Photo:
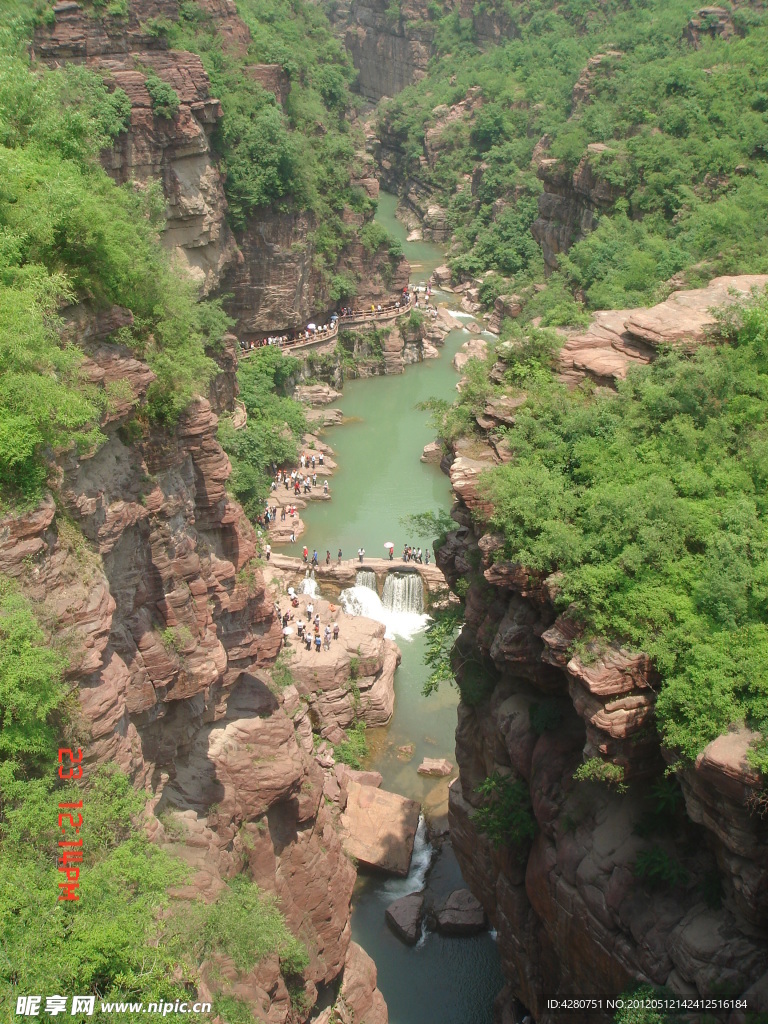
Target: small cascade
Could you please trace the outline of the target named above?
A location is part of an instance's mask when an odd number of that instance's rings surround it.
[[[376,590],[362,585],[357,585],[341,592],[340,601],[345,612],[349,615],[361,615],[384,623],[384,609]]]
[[[424,814],[419,819],[408,875],[404,878],[390,878],[382,882],[380,889],[380,894],[383,901],[389,903],[411,893],[423,891],[425,887],[427,874],[435,851],[428,838]]]
[[[301,584],[300,593],[308,595],[314,598],[319,597],[319,590],[318,585],[314,577],[314,571],[310,577],[309,570]]]
[[[372,570],[359,570],[356,575],[356,587],[364,587],[372,590],[378,594],[376,576]]]
[[[424,613],[424,600],[422,579],[418,573],[388,573],[383,587],[382,602],[385,609],[397,613],[403,612],[420,614]]]
[[[407,610],[405,605],[389,607],[385,607],[375,588],[360,584],[343,591],[340,596],[340,603],[348,615],[361,615],[385,624],[387,637],[410,640],[425,628],[430,617],[422,611]],[[374,573],[358,573],[358,578],[363,575],[368,575],[375,579]],[[411,596],[410,600],[416,601],[415,597]]]

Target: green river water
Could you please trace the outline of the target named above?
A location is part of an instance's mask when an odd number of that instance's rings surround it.
[[[449,334],[438,358],[408,367],[403,375],[348,381],[338,405],[345,414],[344,424],[326,431],[325,438],[334,449],[338,468],[332,479],[332,501],[311,503],[302,515],[308,528],[301,541],[321,554],[342,548],[345,558],[352,557],[362,545],[371,556],[385,557],[384,542],[394,542],[396,558],[405,543],[432,549],[432,538],[417,535],[400,521],[411,513],[451,508],[450,482],[437,466],[419,462],[423,446],[434,439],[427,412],[416,409],[418,403],[430,397],[453,398],[458,376],[450,361],[468,334],[460,329]],[[391,1024],[491,1024],[493,999],[503,985],[495,942],[488,932],[474,938],[448,938],[430,932],[413,948],[406,947],[388,930],[383,911],[392,900],[420,888],[430,852],[422,846],[415,854],[410,879],[386,880],[361,875],[354,895],[352,936],[374,959],[378,968],[378,983],[388,1003]],[[419,800],[431,821],[444,822],[447,808],[447,782],[418,775],[416,770],[424,756],[445,757],[454,762],[457,691],[448,685],[427,699],[420,694],[425,676],[423,631],[395,636],[403,657],[395,679],[396,702],[393,720],[387,728],[368,732],[371,749],[370,767],[382,772],[385,788]],[[407,243],[405,229],[395,218],[395,197],[381,194],[377,220],[402,241],[406,257],[412,262],[412,283],[423,283],[445,257],[439,247],[423,242]],[[436,901],[464,884],[449,842],[432,863],[426,886]],[[398,758],[398,747],[413,743],[415,753],[408,761]]]

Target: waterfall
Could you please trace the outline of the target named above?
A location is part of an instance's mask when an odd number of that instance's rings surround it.
[[[405,612],[422,614],[424,610],[423,585],[419,573],[389,573],[386,578],[383,589],[382,602],[386,610],[397,612]]]
[[[434,849],[428,839],[424,814],[419,819],[408,875],[404,878],[389,878],[382,882],[380,895],[387,904],[408,894],[422,891],[425,887],[427,874],[431,865]]]
[[[359,585],[342,591],[340,598],[341,604],[347,614],[364,616],[380,622],[384,622],[382,603],[375,589],[366,586]]]
[[[378,594],[376,576],[372,570],[359,570],[356,575],[356,587],[364,587],[372,590]]]
[[[410,598],[403,598],[401,603],[394,602],[389,606],[385,605],[379,597],[375,588],[360,584],[360,576],[369,576],[373,578],[375,574],[362,572],[358,574],[358,585],[343,591],[340,596],[340,603],[348,615],[361,615],[385,624],[387,637],[410,640],[425,628],[430,617],[421,610],[415,611],[416,607],[423,609],[423,599],[419,597],[418,603],[412,590]],[[417,575],[416,579],[421,596],[421,580]],[[413,601],[411,605],[403,603],[407,600]]]
[[[314,598],[319,596],[318,584],[314,578],[314,573],[311,577],[308,572],[301,584],[300,593],[312,596]]]

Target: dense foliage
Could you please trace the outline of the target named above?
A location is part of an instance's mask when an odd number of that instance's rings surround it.
[[[542,573],[562,572],[560,603],[585,623],[588,636],[614,638],[651,655],[664,680],[656,709],[665,742],[687,759],[731,725],[747,723],[765,738],[753,751],[754,761],[768,774],[768,475],[768,299],[761,297],[723,326],[728,341],[716,347],[701,347],[692,357],[668,353],[647,367],[633,369],[615,395],[585,385],[572,393],[555,384],[530,381],[529,396],[507,437],[514,460],[488,474],[484,485],[495,506],[491,523],[505,535],[504,556]]]
[[[249,358],[242,360],[238,373],[241,399],[245,405],[248,416],[246,428],[236,432],[223,420],[219,435],[232,463],[233,470],[228,486],[254,522],[263,511],[274,474],[272,466],[294,465],[298,462],[300,439],[307,426],[304,408],[300,403],[286,395],[286,389],[299,367],[298,359],[284,355],[279,348],[267,346],[254,351]]]
[[[83,67],[69,66],[59,71],[31,70],[26,56],[16,56],[11,41],[0,55],[0,343],[0,492],[18,499],[35,499],[46,476],[45,460],[52,450],[77,445],[81,450],[92,449],[102,439],[97,425],[112,396],[86,385],[80,376],[81,352],[60,338],[58,317],[66,304],[86,299],[95,312],[114,303],[132,310],[135,326],[122,330],[120,338],[149,363],[157,376],[148,396],[147,414],[157,420],[174,421],[193,396],[205,388],[214,368],[203,347],[219,339],[227,322],[217,304],[197,303],[193,287],[174,272],[157,238],[162,210],[157,191],[116,186],[97,162],[97,152],[123,130],[129,110],[128,98],[119,89],[110,94],[99,79]]]
[[[622,308],[663,298],[666,281],[679,272],[693,285],[722,272],[764,272],[768,266],[768,82],[764,57],[768,43],[768,15],[763,4],[734,11],[737,34],[725,39],[704,31],[697,50],[683,36],[694,9],[686,0],[580,0],[564,4],[543,0],[522,4],[488,0],[474,8],[474,19],[461,19],[457,10],[441,16],[438,5],[430,6],[438,52],[426,77],[383,106],[383,123],[401,142],[405,155],[403,173],[421,179],[446,209],[457,240],[450,263],[457,274],[470,277],[491,269],[505,276],[507,291],[517,290],[527,301],[524,318],[544,314],[552,324],[578,322],[580,309],[572,294],[584,295],[589,308]],[[572,171],[594,143],[589,162],[615,201],[611,212],[601,217],[594,232],[573,246],[543,295],[529,287],[542,274],[542,257],[530,234],[541,186],[531,165],[534,146],[546,133],[549,153]],[[447,105],[457,104],[474,88],[473,113],[445,126],[433,160],[423,161],[425,130],[441,123]],[[481,52],[473,24],[482,15],[512,25],[501,44]],[[588,100],[574,105],[571,91],[590,57],[613,52],[593,75]]]
[[[252,35],[246,58],[230,47],[217,31],[215,20],[193,0],[181,3],[179,22],[159,25],[173,47],[198,52],[210,78],[212,92],[222,103],[223,117],[214,134],[214,145],[220,155],[231,219],[236,227],[242,227],[250,216],[268,205],[271,209],[308,211],[313,217],[312,239],[317,267],[324,272],[332,301],[340,301],[354,294],[356,283],[348,273],[338,272],[337,261],[345,245],[355,237],[356,227],[341,218],[345,209],[369,216],[374,204],[352,179],[360,170],[357,152],[363,148],[363,139],[352,130],[346,116],[351,105],[349,85],[355,73],[348,56],[332,32],[320,6],[288,0],[237,0],[237,11]],[[243,71],[243,65],[274,64],[285,74],[286,90],[284,106],[252,76]],[[362,240],[367,247],[394,244],[385,233],[370,225]],[[400,258],[395,248],[389,253],[393,260]]]

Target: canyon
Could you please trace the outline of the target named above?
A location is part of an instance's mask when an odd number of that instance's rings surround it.
[[[36,507],[0,519],[0,572],[20,582],[54,643],[65,648],[87,733],[86,766],[115,763],[152,796],[141,824],[152,840],[187,863],[190,881],[173,896],[211,901],[241,872],[279,899],[286,922],[310,954],[296,996],[273,955],[244,973],[226,956],[199,965],[199,997],[234,996],[269,1024],[386,1024],[388,1016],[374,961],[351,936],[351,905],[358,863],[407,877],[418,824],[418,803],[380,788],[381,777],[344,766],[333,751],[359,722],[381,730],[391,721],[401,651],[378,621],[345,613],[333,602],[358,579],[356,563],[317,568],[323,621],[339,618],[342,638],[321,660],[284,635],[278,613],[289,585],[301,589],[303,564],[276,552],[265,565],[262,539],[227,489],[232,467],[217,437],[219,420],[235,408],[239,347],[275,329],[296,328],[336,306],[318,260],[313,216],[295,209],[265,210],[232,228],[213,136],[223,113],[197,54],[169,50],[150,23],[179,17],[177,0],[131,0],[128,17],[96,16],[85,4],[62,0],[34,34],[33,57],[50,68],[83,63],[130,97],[130,126],[101,162],[115,182],[160,186],[166,215],[160,239],[203,296],[221,296],[236,325],[213,354],[219,369],[207,395],[196,399],[171,431],[137,418],[155,374],[114,336],[133,319],[129,310],[82,303],[64,310],[62,332],[84,351],[84,379],[101,394],[119,381],[121,400],[105,404],[98,452],[57,452],[46,496]],[[658,782],[671,760],[652,725],[660,679],[648,656],[619,646],[583,651],[578,620],[555,610],[558,581],[498,557],[503,541],[487,524],[494,509],[478,483],[482,472],[511,458],[500,429],[514,428],[519,397],[490,400],[475,420],[483,437],[430,446],[423,461],[441,462],[450,482],[455,526],[439,549],[438,566],[418,567],[435,611],[462,591],[464,623],[454,658],[460,690],[466,665],[481,666],[483,699],[459,702],[455,752],[459,773],[448,789],[450,840],[471,893],[456,898],[447,932],[467,917],[495,929],[507,986],[496,1002],[496,1020],[513,1024],[528,1010],[540,1024],[553,1022],[545,996],[625,992],[640,981],[692,998],[721,991],[768,1003],[765,790],[746,757],[754,735],[744,727],[710,742],[693,764],[678,770],[680,801],[660,808]],[[692,349],[709,343],[713,308],[733,304],[768,286],[768,274],[717,277],[697,290],[675,286],[653,307],[596,312],[586,328],[564,329],[556,372],[563,384],[611,388],[666,347]],[[384,115],[358,155],[354,184],[373,200],[382,188],[397,194],[398,216],[415,238],[448,245],[451,221],[421,173],[450,147],[453,127],[474,124],[485,100],[477,89],[436,108],[418,160],[405,151],[405,135]],[[434,20],[424,3],[353,0],[332,15],[358,73],[357,89],[373,103],[423,79],[435,50]],[[542,187],[532,231],[548,270],[613,207],[620,195],[600,173],[601,144],[592,144],[574,167],[551,156],[547,135],[534,149],[534,168]],[[434,323],[391,328],[382,339],[354,338],[347,376],[391,376],[438,353],[457,320],[442,308]],[[356,301],[367,307],[409,284],[409,260],[363,245],[358,234],[371,217],[346,209],[342,215],[353,232],[334,267],[358,282]],[[521,784],[530,801],[532,835],[496,846],[475,824],[482,783],[497,775]],[[662,854],[684,866],[685,881],[654,886],[639,880],[633,867],[652,842],[642,832],[651,814]],[[456,9],[485,48],[517,33],[509,13],[461,3]],[[201,0],[227,49],[244,55],[251,37],[232,0]],[[297,392],[318,428],[343,417],[327,407],[339,398],[304,365]],[[573,88],[574,110],[622,55],[610,50],[594,56]],[[596,759],[622,770],[629,793],[574,778],[580,764]],[[279,65],[261,64],[243,69],[285,106],[292,86]],[[175,90],[180,105],[173,119],[156,116],[146,84],[148,69]],[[516,296],[504,294],[486,320],[492,330],[521,312]],[[460,284],[463,309],[481,318],[480,279]],[[407,905],[399,927],[412,942],[420,933],[423,908]],[[478,325],[455,368],[488,351]],[[475,195],[487,170],[481,164],[462,186]],[[346,370],[338,359],[322,379],[342,385]],[[503,342],[490,376],[500,382],[505,372]],[[383,581],[391,566],[383,558],[366,566]],[[446,267],[430,277],[436,288],[453,280]],[[453,766],[436,758],[430,769],[447,777]],[[691,20],[694,43],[711,22]],[[739,1024],[746,1018],[735,1012],[720,1019]]]

